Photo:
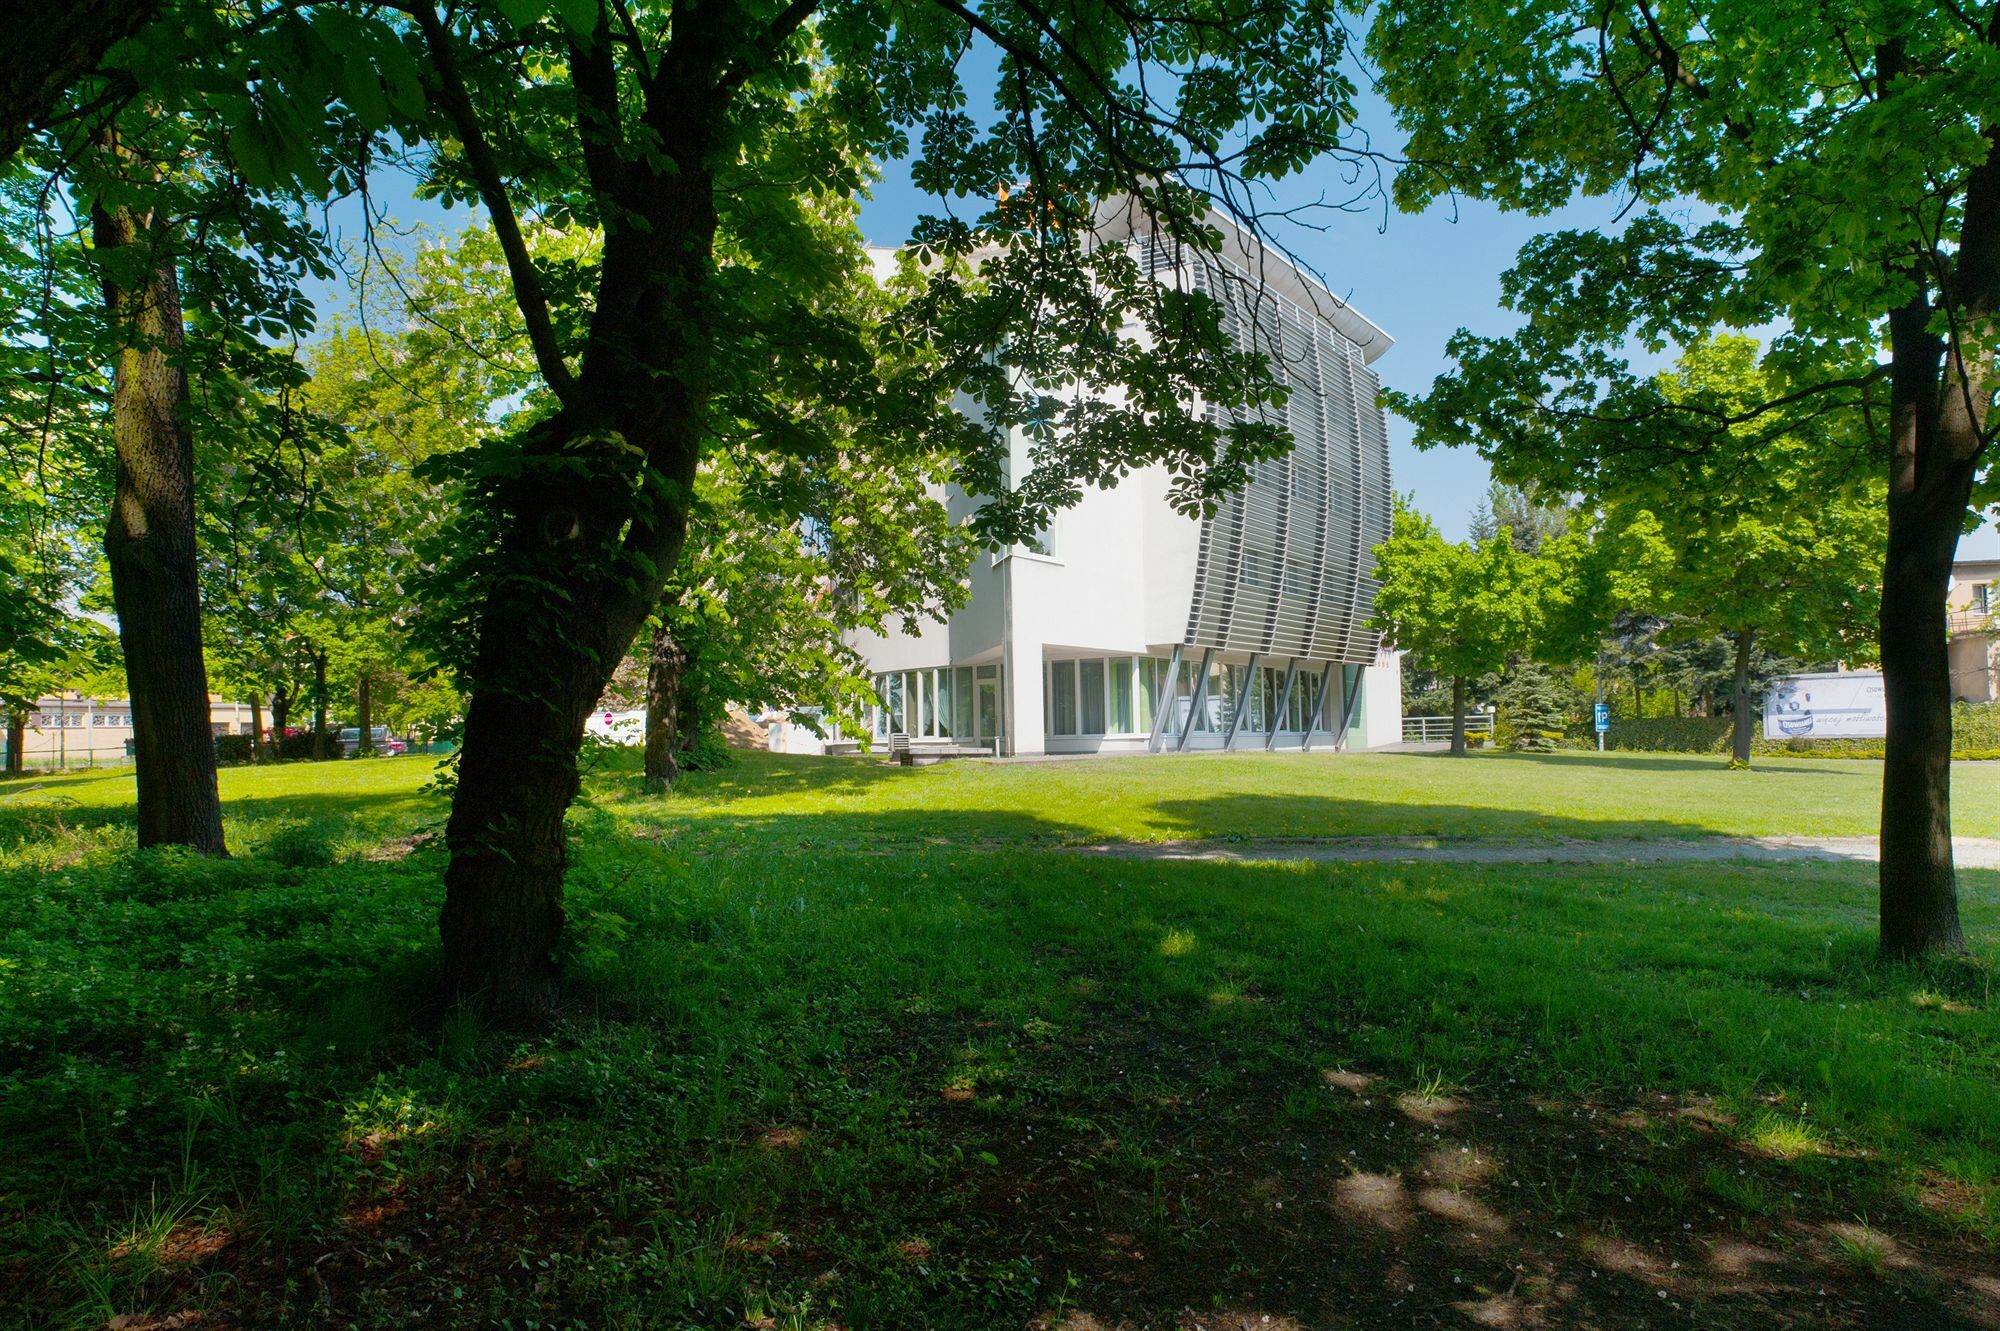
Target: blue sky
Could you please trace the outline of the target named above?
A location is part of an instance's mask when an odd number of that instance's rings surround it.
[[[1290,228],[1277,237],[1324,277],[1333,291],[1391,334],[1397,342],[1373,367],[1389,387],[1421,392],[1446,368],[1445,343],[1460,326],[1482,334],[1505,334],[1520,321],[1500,305],[1500,278],[1524,242],[1547,229],[1609,226],[1618,207],[1615,200],[1583,200],[1552,216],[1530,218],[1463,199],[1413,216],[1376,206],[1359,213],[1328,212],[1317,220],[1324,229]],[[1448,537],[1462,539],[1470,516],[1485,494],[1489,476],[1484,463],[1470,449],[1416,451],[1407,422],[1389,417],[1394,482],[1399,491],[1411,491]],[[919,214],[938,210],[937,202],[913,189],[901,164],[891,162],[860,217],[868,242],[889,247],[902,243]],[[396,219],[455,230],[468,223],[465,212],[446,212],[403,194],[389,203]],[[1960,558],[2000,558],[2000,530],[1990,525],[1960,543]],[[1392,142],[1386,109],[1371,99],[1364,103],[1364,120],[1380,142]],[[1320,186],[1311,175],[1287,190],[1288,200],[1319,191]],[[349,228],[358,217],[356,209],[335,210]],[[326,294],[335,309],[347,302],[343,292]],[[392,177],[377,180],[378,188],[397,189]],[[1340,192],[1330,180],[1327,193]]]
[[[1462,199],[1412,216],[1381,204],[1357,213],[1325,212],[1309,227],[1280,228],[1275,237],[1324,278],[1331,290],[1396,338],[1395,345],[1372,366],[1387,387],[1421,393],[1449,366],[1445,344],[1461,326],[1481,335],[1501,335],[1519,326],[1521,319],[1500,305],[1500,280],[1525,242],[1547,230],[1610,227],[1620,204],[1615,199],[1581,200],[1552,215],[1536,217],[1507,213],[1492,205]],[[1471,449],[1415,449],[1409,423],[1391,414],[1388,425],[1396,490],[1411,493],[1449,539],[1463,539],[1474,509],[1484,500],[1490,478],[1485,464]],[[891,162],[860,217],[865,236],[874,246],[902,244],[920,213],[938,211],[936,201],[911,187],[902,165]],[[1378,98],[1363,95],[1361,124],[1391,152],[1399,143],[1387,108]],[[1991,525],[1960,542],[1961,558],[2000,558],[2000,530]],[[1337,177],[1320,186],[1310,174],[1284,187],[1283,202],[1342,191]],[[1634,359],[1641,366],[1663,362],[1639,349]]]

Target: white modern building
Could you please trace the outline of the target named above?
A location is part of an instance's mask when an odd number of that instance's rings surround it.
[[[1399,661],[1365,625],[1375,597],[1372,548],[1389,537],[1393,501],[1385,429],[1372,362],[1391,346],[1390,336],[1292,265],[1241,236],[1226,256],[1185,254],[1127,223],[1121,239],[1137,248],[1152,273],[1218,295],[1240,340],[1253,330],[1292,390],[1278,417],[1296,440],[1288,456],[1257,464],[1250,482],[1205,519],[1178,512],[1168,501],[1169,475],[1163,466],[1136,471],[1058,514],[1036,549],[1016,548],[977,559],[965,607],[915,633],[863,634],[853,642],[875,674],[880,704],[869,719],[879,746],[898,732],[918,743],[952,744],[1014,755],[1366,748],[1401,740]],[[980,501],[952,488],[943,496],[955,518],[969,518]],[[1025,442],[1015,439],[1012,476],[1031,465]]]

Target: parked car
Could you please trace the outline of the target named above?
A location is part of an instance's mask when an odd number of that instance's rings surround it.
[[[386,726],[374,726],[371,732],[374,751],[379,756],[401,756],[408,751],[406,742],[391,735]],[[358,727],[341,729],[338,736],[343,758],[355,757],[360,747],[360,731]]]

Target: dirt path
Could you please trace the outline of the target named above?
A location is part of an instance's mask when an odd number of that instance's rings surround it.
[[[1355,837],[1351,838],[1256,839],[1233,842],[1206,840],[1112,843],[1075,847],[1077,853],[1112,858],[1165,861],[1184,860],[1239,862],[1302,861],[1320,862],[1557,863],[1600,864],[1629,863],[1690,863],[1744,860],[1771,862],[1874,862],[1879,856],[1875,837],[1723,837],[1704,839],[1565,839],[1541,842],[1420,837]],[[2000,840],[1961,838],[1954,841],[1955,860],[1959,868],[2000,869]]]

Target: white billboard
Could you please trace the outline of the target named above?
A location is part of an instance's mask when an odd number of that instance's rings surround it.
[[[1771,739],[1806,738],[1879,738],[1886,735],[1886,714],[1882,675],[1878,672],[1835,672],[1784,677],[1772,681],[1764,703],[1764,736]]]

